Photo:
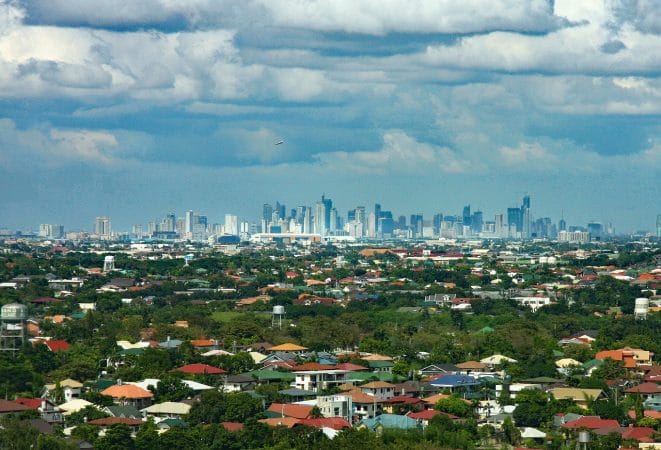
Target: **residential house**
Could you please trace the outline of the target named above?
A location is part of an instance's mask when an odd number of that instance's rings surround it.
[[[645,407],[657,411],[661,411],[661,385],[655,382],[645,382],[636,386],[626,389],[625,392],[630,394],[635,393],[639,394],[642,398]]]
[[[154,404],[148,407],[141,409],[141,412],[147,417],[154,417],[160,419],[165,419],[169,418],[180,419],[184,418],[190,412],[191,406],[190,404],[179,402],[174,402],[168,401],[163,403]]]
[[[42,398],[16,398],[14,402],[28,407],[33,410],[37,411],[40,415],[41,419],[50,424],[64,424],[64,418],[61,411],[57,408],[53,402],[48,399]]]
[[[101,395],[111,397],[116,404],[130,406],[140,409],[147,407],[152,403],[153,393],[140,387],[130,384],[122,384],[121,382],[118,384],[107,388],[101,392]]]
[[[449,389],[452,393],[463,394],[471,392],[479,383],[476,378],[469,375],[456,374],[442,375],[429,382],[433,386],[442,389]]]
[[[459,418],[451,414],[441,412],[441,411],[430,409],[426,409],[426,410],[410,412],[405,415],[414,420],[418,421],[418,426],[424,429],[428,426],[430,420],[434,417],[438,415],[445,415],[452,420],[456,420]]]
[[[472,373],[479,373],[487,371],[488,367],[487,364],[477,361],[467,361],[462,363],[456,364],[458,371],[457,373],[462,374],[468,375]]]
[[[376,397],[383,400],[389,399],[395,396],[395,385],[386,382],[380,381],[375,381],[363,385],[358,388],[365,394]]]
[[[266,411],[269,417],[289,417],[299,419],[309,418],[314,406],[297,404],[277,403],[272,403]]]
[[[196,375],[217,375],[226,374],[227,372],[223,369],[215,367],[205,364],[195,363],[197,364],[190,364],[174,369],[185,374]]]
[[[103,418],[91,420],[87,422],[88,425],[97,426],[101,428],[99,434],[104,435],[106,430],[114,425],[120,424],[129,427],[132,433],[137,433],[139,429],[145,422],[139,419],[116,417],[106,417]]]
[[[598,352],[594,357],[599,360],[612,359],[616,361],[621,361],[624,363],[624,367],[628,369],[635,369],[641,366],[652,365],[652,359],[655,353],[641,349],[635,349],[627,347],[615,350],[609,350]]]
[[[419,374],[422,378],[433,377],[437,377],[441,375],[450,374],[455,374],[460,370],[453,364],[449,364],[439,363],[437,364],[431,364],[419,370]]]
[[[253,387],[256,383],[254,378],[240,375],[229,375],[224,379],[222,387],[223,391],[228,392],[238,392],[247,390]]]
[[[333,387],[336,387],[347,382],[347,370],[338,369],[334,366],[315,363],[307,363],[295,367],[292,371],[295,376],[292,386],[300,389],[317,392]]]
[[[44,390],[42,394],[42,398],[47,398],[53,401],[58,385],[61,390],[63,401],[68,402],[80,398],[82,392],[83,384],[73,379],[66,379],[57,383],[53,383],[44,385]]]
[[[342,417],[349,421],[351,420],[353,409],[353,403],[350,395],[337,394],[339,395],[323,396],[317,397],[317,406],[324,417]]]
[[[32,409],[28,406],[18,403],[14,401],[4,400],[0,399],[0,416],[16,414]]]
[[[603,393],[601,389],[589,389],[579,388],[560,387],[549,390],[556,400],[571,400],[575,402],[577,406],[588,410],[591,401],[598,400],[602,398]]]

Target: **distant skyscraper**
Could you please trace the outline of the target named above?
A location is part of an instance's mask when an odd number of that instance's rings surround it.
[[[478,234],[482,231],[483,219],[483,213],[480,211],[476,211],[472,214],[471,219],[470,227],[471,225],[471,230],[474,234]]]
[[[303,233],[306,234],[312,234],[313,230],[312,229],[312,208],[308,206],[309,207],[305,207],[305,211],[303,221]]]
[[[321,201],[324,206],[324,218],[323,216],[325,230],[330,230],[331,228],[331,211],[333,207],[333,204],[331,199],[325,197],[325,195],[322,195]]]
[[[267,225],[272,221],[273,211],[273,207],[269,204],[267,203],[263,205],[262,214],[262,218],[265,222],[266,220]]]
[[[507,208],[507,223],[511,231],[513,228],[517,232],[521,232],[523,227],[522,218],[522,208]]]
[[[564,218],[561,218],[558,223],[558,232],[565,231],[567,230],[566,220],[565,222]]]
[[[521,229],[516,231],[522,231],[522,238],[529,238],[531,235],[531,227],[530,204],[530,196],[526,194],[523,198],[521,209]]]
[[[107,237],[111,236],[112,232],[111,225],[111,221],[109,217],[105,216],[96,217],[95,224],[95,234],[102,237]]]
[[[238,216],[230,214],[225,214],[224,230],[225,234],[232,235],[239,235],[238,222]]]
[[[468,205],[463,208],[462,221],[463,219],[463,225],[470,226],[471,224],[471,209],[470,205]]]
[[[337,229],[338,221],[338,213],[336,208],[332,208],[330,212],[329,231],[334,233]]]
[[[39,230],[39,236],[50,239],[59,239],[64,237],[64,228],[62,225],[52,224],[41,224]]]
[[[379,225],[379,220],[381,216],[381,204],[377,203],[374,206],[374,232],[373,236],[377,236],[377,235],[380,231],[378,227]]]
[[[326,235],[327,228],[325,226],[325,205],[323,201],[315,203],[314,220],[314,233],[319,234],[323,236]]]
[[[656,224],[656,234],[657,238],[661,239],[661,214],[659,214],[657,215]]]
[[[422,237],[423,233],[423,214],[414,214],[410,216],[410,226],[414,237]]]
[[[193,216],[194,214],[192,210],[188,210],[185,214],[185,233],[191,233],[194,224],[194,220]]]

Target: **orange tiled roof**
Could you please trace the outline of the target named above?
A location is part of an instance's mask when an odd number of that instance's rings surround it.
[[[294,404],[274,403],[270,405],[267,411],[283,415],[286,417],[290,417],[300,419],[308,418],[314,406]]]
[[[138,386],[130,384],[123,384],[111,386],[101,392],[101,395],[117,398],[134,399],[151,398],[153,397],[153,393]]]

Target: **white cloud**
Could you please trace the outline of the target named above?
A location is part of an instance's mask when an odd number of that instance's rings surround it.
[[[462,173],[479,170],[479,165],[466,160],[449,148],[437,146],[417,141],[398,129],[384,134],[383,139],[384,143],[382,148],[377,151],[367,151],[349,152],[341,151],[315,154],[314,157],[321,166],[331,171],[348,171],[358,173],[386,174],[457,173]]]
[[[555,155],[551,154],[538,143],[521,143],[516,147],[502,147],[497,150],[502,164],[510,168],[524,170],[535,168],[545,170],[558,164],[559,160]]]
[[[142,133],[120,130],[112,131],[100,130],[52,128],[46,124],[26,129],[18,128],[12,119],[0,119],[0,147],[4,149],[0,154],[0,166],[12,169],[19,167],[63,167],[79,164],[91,166],[121,167],[125,162],[136,159],[150,150],[151,140]]]
[[[338,31],[382,35],[390,32],[433,33],[467,33],[498,29],[506,29],[526,31],[535,31],[546,30],[554,26],[555,22],[549,2],[545,0],[522,1],[518,0],[494,0],[487,2],[476,0],[364,0],[360,1],[346,0],[327,1],[321,0],[258,0],[260,4],[270,12],[276,25],[328,31]]]

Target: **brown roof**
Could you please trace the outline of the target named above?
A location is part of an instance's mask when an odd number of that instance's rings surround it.
[[[101,392],[101,395],[107,396],[115,398],[137,399],[144,398],[153,398],[153,393],[138,386],[130,384],[123,384],[121,385],[114,385],[109,387]]]
[[[293,367],[292,371],[314,371],[335,370],[339,370],[335,366],[317,363],[313,362],[303,364],[299,365]]]
[[[456,367],[460,369],[483,369],[487,368],[487,365],[482,363],[478,361],[467,361],[462,363],[456,364]]]
[[[292,428],[292,427],[300,422],[300,419],[295,418],[291,417],[278,417],[274,418],[262,419],[258,421],[274,427],[280,426],[284,426],[288,428]]]
[[[107,417],[88,421],[87,423],[91,425],[104,426],[109,426],[117,424],[123,424],[129,426],[138,426],[144,423],[142,420],[138,419],[123,417]]]
[[[0,413],[4,413],[17,412],[23,411],[31,409],[30,407],[17,403],[13,401],[3,400],[0,399]]]
[[[394,385],[386,382],[380,381],[374,381],[360,386],[361,389],[366,388],[370,389],[389,388],[393,388],[396,386]]]

